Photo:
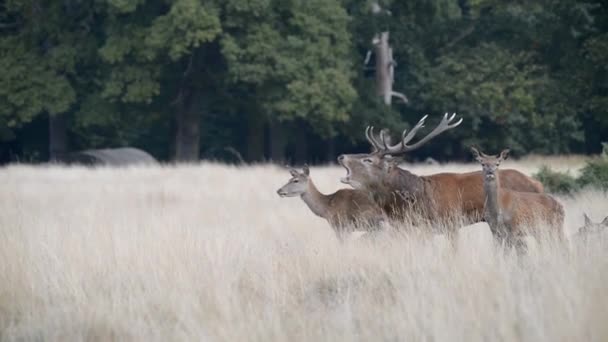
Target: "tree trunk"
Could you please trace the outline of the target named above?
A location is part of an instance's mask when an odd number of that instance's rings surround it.
[[[264,158],[264,121],[262,117],[256,114],[248,114],[248,123],[247,146],[247,160],[250,162],[262,161]]]
[[[376,89],[378,94],[386,105],[391,105],[392,96],[401,99],[404,103],[408,103],[407,97],[403,94],[393,90],[394,78],[394,71],[396,63],[393,57],[393,51],[389,43],[389,31],[385,31],[375,35],[373,42],[374,46],[376,63],[375,67],[376,83]],[[378,3],[374,2],[372,5],[372,15],[380,15],[383,11]],[[384,11],[388,16],[391,12]]]
[[[378,95],[382,97],[385,104],[390,106],[392,97],[393,77],[392,50],[389,45],[388,41],[389,37],[389,32],[383,32],[378,35],[378,40],[375,45],[376,61],[376,83]]]
[[[295,158],[296,164],[301,165],[307,163],[308,159],[308,146],[306,130],[304,128],[302,124],[300,127],[296,129],[296,134],[295,132],[296,137],[295,152]]]
[[[270,143],[270,158],[273,162],[278,163],[285,163],[285,152],[287,144],[287,136],[285,130],[285,126],[276,121],[272,121],[269,123]]]
[[[335,158],[337,158],[335,150],[335,138],[328,138],[326,142],[326,154],[327,162],[331,164],[335,164],[337,159]]]
[[[49,115],[49,161],[61,161],[67,153],[67,125],[66,118],[64,114],[58,114],[54,115]]]
[[[192,98],[193,95],[187,95],[176,111],[176,125],[175,148],[175,161],[182,162],[189,162],[198,161],[200,156],[200,113],[202,109],[200,105],[200,94],[197,99]]]

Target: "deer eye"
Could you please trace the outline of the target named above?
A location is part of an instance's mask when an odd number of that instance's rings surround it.
[[[372,159],[368,158],[363,159],[363,162],[366,163],[371,164],[373,162]]]
[[[300,182],[299,181],[298,179],[295,179],[291,182],[296,183]]]

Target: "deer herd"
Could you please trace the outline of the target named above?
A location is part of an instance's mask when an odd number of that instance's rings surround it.
[[[499,169],[501,162],[508,158],[509,150],[505,149],[497,156],[487,155],[471,146],[472,155],[481,166],[481,171],[462,173],[439,173],[421,177],[399,167],[400,157],[420,147],[438,135],[461,124],[463,119],[455,121],[456,114],[450,116],[446,113],[438,125],[428,135],[414,143],[410,143],[423,126],[428,116],[424,116],[410,131],[403,131],[400,141],[393,145],[387,130],[381,130],[377,136],[373,127],[366,128],[365,135],[372,148],[371,153],[339,155],[338,163],[346,169],[347,175],[340,180],[354,189],[342,189],[330,195],[322,194],[315,186],[307,166],[300,172],[294,169],[290,170],[292,178],[276,192],[282,197],[300,196],[313,213],[327,220],[340,238],[355,229],[371,231],[377,230],[387,222],[398,222],[407,219],[411,222],[443,227],[450,242],[455,248],[458,226],[486,221],[496,242],[521,251],[525,250],[525,237],[531,235],[540,242],[550,239],[558,243],[565,242],[563,206],[554,198],[544,192],[543,185],[538,181],[514,169]],[[577,236],[586,236],[592,232],[599,232],[608,226],[608,216],[601,224],[594,224],[585,214],[585,226],[579,229]]]

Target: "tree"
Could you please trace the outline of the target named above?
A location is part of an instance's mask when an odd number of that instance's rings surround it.
[[[0,123],[6,136],[10,136],[11,132],[41,115],[49,115],[51,146],[51,154],[60,154],[66,151],[65,115],[75,104],[79,95],[78,85],[82,80],[79,76],[82,69],[91,61],[91,48],[94,44],[94,40],[90,39],[91,29],[89,25],[91,13],[89,9],[77,8],[57,2],[41,2],[26,0],[4,2],[5,10],[2,17],[3,25],[0,40],[0,64],[4,70],[0,75]]]
[[[107,15],[104,33],[105,41],[100,50],[101,59],[110,66],[108,76],[103,79],[101,97],[112,102],[137,106],[142,104],[149,105],[153,104],[163,106],[165,110],[174,112],[176,128],[175,143],[175,160],[180,161],[191,161],[199,159],[200,121],[205,95],[202,90],[199,80],[204,77],[205,65],[205,44],[214,41],[221,31],[218,11],[213,5],[195,0],[177,0],[168,5],[160,1],[148,1],[140,5],[140,0],[108,1],[104,9]],[[158,101],[161,90],[161,80],[171,80],[175,73],[181,74],[178,80],[163,89],[173,94],[174,98],[170,103]]]
[[[225,32],[221,41],[223,54],[226,58],[230,80],[234,86],[251,96],[247,106],[249,126],[250,148],[262,144],[264,123],[272,122],[275,127],[280,123],[300,120],[307,123],[321,137],[333,136],[336,132],[335,125],[347,121],[349,117],[349,111],[356,95],[352,83],[351,40],[348,30],[349,17],[338,1],[255,1],[232,0],[227,2],[223,8],[225,15]],[[259,148],[250,151],[249,160],[259,160],[261,156]]]

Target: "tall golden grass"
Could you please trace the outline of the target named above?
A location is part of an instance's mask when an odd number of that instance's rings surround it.
[[[421,240],[403,230],[379,235],[375,238],[338,242],[326,221],[313,215],[299,198],[280,199],[275,192],[290,176],[285,170],[269,165],[234,167],[211,164],[181,166],[89,169],[83,168],[10,166],[0,171],[0,341],[20,340],[271,341],[339,341],[343,340],[438,341],[608,341],[608,243],[572,243],[568,251],[540,243],[524,257],[494,249],[487,224],[481,223],[461,229],[458,250],[452,250],[442,236]],[[569,198],[559,198],[566,208],[566,231],[569,236],[583,223],[583,210],[598,221],[608,214],[608,199],[606,193],[588,191]],[[312,177],[322,192],[334,192],[344,171],[337,167],[312,168]],[[414,168],[422,174],[478,168],[474,165],[449,165]],[[536,171],[526,162],[520,168],[527,172]]]

